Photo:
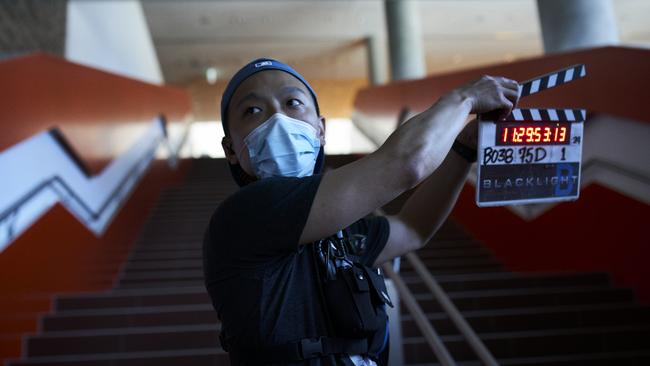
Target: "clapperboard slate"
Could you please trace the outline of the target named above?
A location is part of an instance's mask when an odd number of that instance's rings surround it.
[[[578,199],[580,187],[580,171],[583,137],[583,125],[586,118],[586,111],[582,109],[516,109],[503,120],[497,121],[492,114],[479,115],[478,171],[476,189],[476,199],[478,206],[497,206],[573,200]],[[577,65],[539,77],[520,84],[520,98],[546,90],[585,76],[586,72],[584,65]]]

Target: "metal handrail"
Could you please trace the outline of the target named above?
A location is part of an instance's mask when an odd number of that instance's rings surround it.
[[[455,366],[456,364],[441,338],[428,320],[424,312],[413,295],[404,282],[399,274],[394,271],[390,262],[382,264],[383,271],[394,283],[397,290],[401,296],[401,299],[409,310],[428,344],[433,351],[441,365],[446,366]]]
[[[415,270],[423,280],[435,298],[467,341],[472,349],[483,363],[488,366],[498,366],[499,364],[459,311],[433,276],[419,258],[413,251],[404,255],[411,263]]]

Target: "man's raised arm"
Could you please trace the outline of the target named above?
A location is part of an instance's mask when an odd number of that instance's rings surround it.
[[[516,102],[518,94],[518,83],[512,80],[486,76],[478,80],[455,90],[438,100],[432,107],[410,119],[399,127],[378,150],[352,163],[328,172],[324,175],[311,207],[310,213],[300,239],[300,244],[306,244],[333,234],[389,202],[405,191],[419,184],[430,176],[442,164],[459,132],[465,127],[467,118],[470,113],[483,113],[495,110],[502,110],[506,115]],[[421,236],[420,226],[416,223],[405,222],[405,232],[416,232]],[[441,212],[448,212],[448,204],[440,202],[442,206],[434,209]],[[427,183],[428,188],[434,191],[442,187],[433,187]],[[395,242],[404,243],[402,239],[396,238],[392,235]]]

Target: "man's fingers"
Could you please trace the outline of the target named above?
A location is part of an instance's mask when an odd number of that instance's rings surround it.
[[[519,84],[517,81],[510,79],[502,77],[499,79],[501,82],[503,87],[514,90],[518,90],[519,88]]]
[[[501,102],[503,106],[502,108],[499,108],[499,120],[503,120],[504,119],[510,114],[514,106],[514,103],[512,102],[504,96],[503,97],[502,95]]]
[[[507,100],[511,102],[513,106],[517,104],[519,98],[519,94],[518,90],[514,90],[506,89],[503,92],[503,94]]]

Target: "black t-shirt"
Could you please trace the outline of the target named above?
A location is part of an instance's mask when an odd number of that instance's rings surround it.
[[[321,180],[321,174],[302,178],[282,177],[264,179],[244,187],[222,202],[213,215],[205,234],[203,249],[205,282],[214,306],[222,323],[222,332],[233,349],[254,351],[274,345],[298,341],[303,338],[329,335],[323,311],[313,254],[313,244],[302,245],[298,244],[315,195]],[[389,227],[385,217],[368,217],[356,222],[346,229],[347,233],[366,235],[367,250],[357,259],[370,267],[385,245],[388,237]],[[351,365],[348,358],[330,355],[319,360],[293,364],[326,365]],[[232,358],[233,364],[242,364]]]

